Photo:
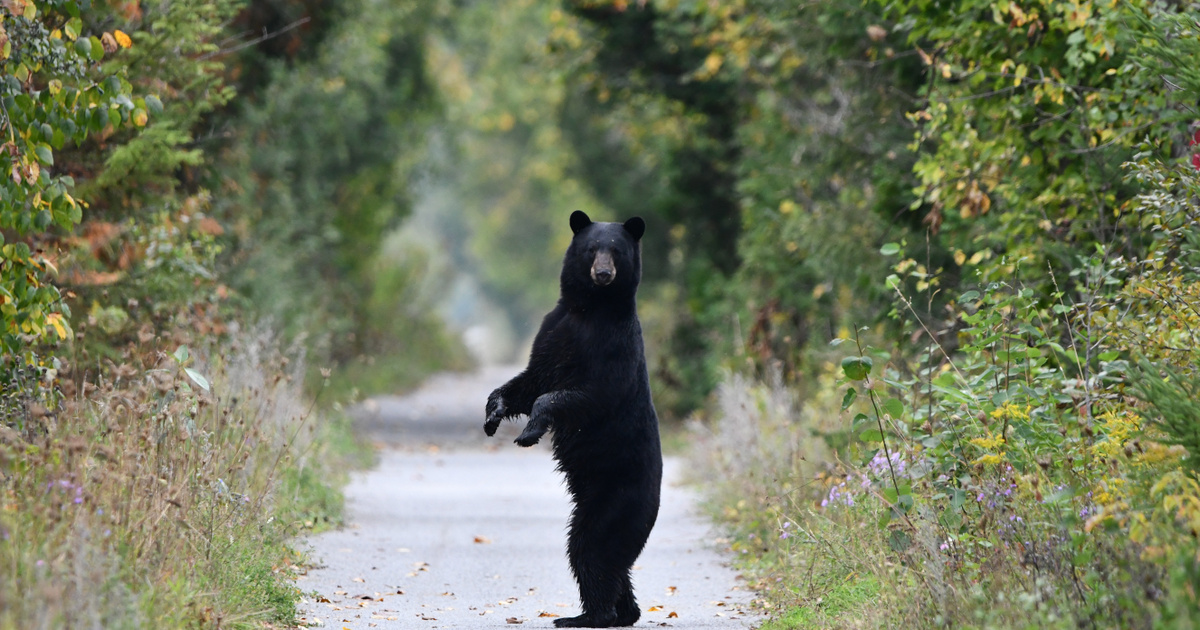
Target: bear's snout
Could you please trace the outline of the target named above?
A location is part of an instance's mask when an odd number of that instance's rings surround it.
[[[616,276],[616,268],[611,253],[606,251],[600,251],[595,258],[591,270],[591,277],[594,283],[599,286],[606,286],[612,283]]]

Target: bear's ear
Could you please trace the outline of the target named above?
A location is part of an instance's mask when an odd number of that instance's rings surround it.
[[[639,217],[632,217],[623,224],[626,231],[627,231],[634,237],[635,241],[639,241],[645,232],[645,222]]]
[[[592,221],[584,211],[576,210],[570,216],[570,225],[574,234],[578,234],[582,230],[592,224]]]

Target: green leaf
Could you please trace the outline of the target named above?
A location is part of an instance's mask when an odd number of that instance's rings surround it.
[[[883,441],[883,434],[878,429],[872,428],[862,432],[859,437],[864,442],[879,442]]]
[[[104,56],[104,48],[101,41],[98,37],[92,36],[87,39],[90,43],[90,50],[88,56],[91,60],[98,62],[102,60]]]
[[[899,399],[893,398],[886,401],[882,406],[882,410],[894,419],[898,419],[902,417],[904,412],[904,407],[902,402]]]
[[[843,371],[847,377],[852,380],[863,380],[868,376],[873,365],[872,360],[868,357],[861,356],[857,357],[847,357],[843,359],[841,364]]]
[[[64,25],[63,29],[68,38],[72,40],[76,40],[81,32],[83,24],[81,19],[77,17],[71,19]]]
[[[34,151],[39,161],[43,164],[49,166],[53,166],[54,162],[53,155],[50,147],[45,144],[39,144],[35,146]]]
[[[901,246],[897,243],[892,242],[886,244],[881,247],[880,253],[885,256],[893,256],[897,254],[901,251]]]
[[[173,354],[178,363],[183,363],[187,361],[190,355],[189,347],[185,345],[180,345],[177,349]]]
[[[845,394],[843,399],[841,408],[844,410],[848,409],[855,401],[857,398],[857,391],[853,388],[849,388]]]
[[[211,387],[209,381],[197,371],[191,368],[184,367],[184,372],[201,388],[206,391],[211,391]]]
[[[147,95],[144,100],[147,108],[151,113],[157,114],[161,114],[163,110],[163,105],[160,99],[154,95]]]
[[[966,498],[966,493],[963,489],[952,489],[950,503],[951,509],[957,511],[963,506]]]

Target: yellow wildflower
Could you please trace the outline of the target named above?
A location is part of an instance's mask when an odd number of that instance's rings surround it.
[[[1005,441],[1002,435],[996,435],[989,431],[987,437],[979,437],[968,440],[973,444],[984,450],[999,450],[1004,446]]]
[[[984,455],[974,460],[974,463],[986,465],[997,465],[1003,462],[1005,453],[1001,452],[997,454],[989,453]]]
[[[1031,405],[1026,405],[1023,409],[1009,402],[1005,403],[990,413],[991,417],[995,419],[1000,420],[1007,418],[1011,420],[1024,420],[1028,421],[1030,418],[1029,414],[1032,408]]]

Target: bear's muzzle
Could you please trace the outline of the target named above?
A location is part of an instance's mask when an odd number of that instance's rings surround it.
[[[616,274],[616,268],[611,253],[606,251],[600,251],[595,258],[590,273],[592,279],[595,284],[599,286],[606,286],[610,284],[615,280]]]

